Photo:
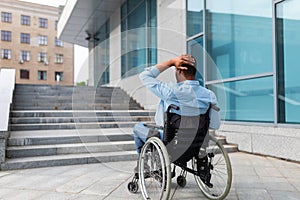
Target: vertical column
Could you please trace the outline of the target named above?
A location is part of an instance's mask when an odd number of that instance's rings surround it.
[[[120,14],[120,9],[117,9],[114,14],[110,17],[110,35],[109,42],[110,46],[109,50],[110,56],[110,63],[109,61],[110,67],[110,85],[114,86],[117,85],[121,78],[121,33]]]
[[[95,59],[94,42],[94,38],[93,38],[94,36],[92,35],[88,42],[89,54],[89,62],[88,73],[89,75],[88,86],[95,86],[94,70],[95,66],[94,59]]]

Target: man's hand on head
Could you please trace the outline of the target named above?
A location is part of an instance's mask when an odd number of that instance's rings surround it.
[[[195,66],[196,60],[195,62],[195,58],[190,55],[186,54],[180,56],[178,56],[171,59],[167,61],[157,64],[156,67],[162,72],[171,67],[174,66],[179,70],[187,70],[187,67],[183,66],[186,65]]]
[[[184,67],[184,65],[188,65],[195,66],[195,61],[194,57],[190,56],[192,55],[185,54],[184,55],[178,56],[172,59],[171,58],[172,65],[176,67],[177,69],[182,70],[187,70],[187,67]]]

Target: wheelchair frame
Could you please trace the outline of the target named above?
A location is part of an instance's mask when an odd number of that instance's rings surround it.
[[[186,184],[186,180],[187,172],[193,174],[196,182],[200,190],[208,199],[217,200],[224,199],[228,194],[230,190],[232,181],[232,171],[229,157],[222,144],[213,136],[208,133],[207,136],[207,146],[200,148],[198,156],[193,156],[188,162],[188,164],[191,160],[191,168],[187,165],[177,161],[171,163],[167,149],[164,143],[158,137],[152,137],[148,139],[142,148],[138,163],[139,173],[134,175],[133,179],[128,185],[128,190],[133,193],[137,193],[139,187],[138,182],[140,183],[141,191],[144,199],[169,199],[171,187],[171,180],[175,175],[176,166],[181,168],[180,174],[177,178],[177,183],[180,187],[184,187]],[[221,177],[221,181],[225,179],[224,185],[221,186],[217,176],[223,174],[227,177]],[[173,171],[171,173],[171,164],[174,164]],[[157,126],[153,126],[151,127],[158,128]],[[201,164],[202,160],[205,164]],[[219,164],[222,167],[219,169]],[[172,106],[168,111],[168,113],[172,107],[174,109]]]

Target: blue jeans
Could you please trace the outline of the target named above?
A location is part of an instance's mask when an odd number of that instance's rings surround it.
[[[135,125],[133,130],[134,134],[134,139],[136,147],[136,150],[139,155],[141,151],[141,149],[145,143],[147,139],[148,135],[150,129],[146,126],[145,126],[143,122],[140,122]],[[160,139],[164,138],[163,137],[163,130],[159,130],[160,134]]]

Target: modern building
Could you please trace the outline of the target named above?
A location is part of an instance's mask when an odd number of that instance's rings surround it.
[[[229,142],[237,143],[240,150],[244,151],[300,161],[300,83],[298,79],[300,68],[297,60],[299,55],[300,39],[299,33],[300,29],[300,2],[296,0],[254,0],[250,1],[236,0],[119,0],[112,1],[105,0],[68,0],[58,24],[58,36],[64,41],[88,47],[90,52],[89,80],[91,85],[100,85],[104,84],[120,86],[146,108],[154,109],[158,99],[145,90],[137,76],[145,67],[184,53],[189,53],[195,56],[198,61],[199,78],[204,85],[215,92],[220,102],[223,123],[218,133],[226,135]],[[171,72],[162,79],[172,77]]]
[[[74,85],[74,45],[62,41],[57,38],[58,8],[14,0],[1,0],[0,5],[1,19],[0,24],[1,38],[0,47],[1,53],[0,64],[0,68],[12,68],[16,69],[16,83],[25,84],[51,84],[70,85]]]

